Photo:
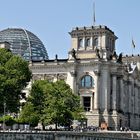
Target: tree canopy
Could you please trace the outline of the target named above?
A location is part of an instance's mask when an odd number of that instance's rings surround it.
[[[56,124],[56,129],[57,127],[57,125],[70,126],[73,120],[76,119],[80,119],[83,115],[82,116],[82,111],[83,111],[80,105],[80,101],[79,96],[73,93],[69,85],[64,82],[65,81],[50,82],[43,80],[38,80],[40,81],[35,81],[32,86],[31,92],[27,102],[27,104],[32,104],[32,111],[28,111],[28,116],[37,115],[36,117],[39,117],[39,121],[43,123],[45,125],[52,124]],[[25,106],[22,111],[20,116],[22,120],[23,117],[24,119],[24,114],[27,113],[28,108]],[[31,121],[28,118],[27,122]]]
[[[30,71],[28,66],[28,62],[22,59],[20,56],[14,55],[9,51],[6,49],[1,49],[0,47],[0,102],[0,113],[4,112],[3,111],[3,105],[5,102],[6,106],[6,111],[11,112],[16,112],[19,110],[20,102],[20,97],[22,93],[22,89],[26,87],[28,81],[29,82],[31,78],[31,71]]]

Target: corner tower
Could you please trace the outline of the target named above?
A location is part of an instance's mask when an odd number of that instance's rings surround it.
[[[71,51],[73,48],[76,52],[76,58],[83,59],[93,59],[97,57],[97,51],[100,51],[100,58],[107,59],[109,59],[113,54],[115,50],[115,42],[117,38],[114,33],[114,32],[110,30],[107,26],[103,26],[99,25],[101,26],[84,27],[80,28],[77,27],[73,29],[70,33],[72,40],[72,46]]]

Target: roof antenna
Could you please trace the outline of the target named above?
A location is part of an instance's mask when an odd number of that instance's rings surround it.
[[[93,1],[93,26],[95,26],[96,19],[95,14],[95,1]]]

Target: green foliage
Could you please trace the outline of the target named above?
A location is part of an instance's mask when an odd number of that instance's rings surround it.
[[[5,101],[6,105],[6,109],[11,112],[17,112],[19,109],[19,105],[20,105],[19,101],[20,99],[21,91],[27,84],[27,82],[29,82],[31,78],[31,73],[28,67],[28,62],[27,62],[20,57],[21,56],[16,56],[14,55],[9,51],[5,49],[0,49],[0,86],[0,101],[1,99],[0,106],[0,113],[4,112],[3,111],[3,104]]]
[[[35,81],[32,87],[32,89],[30,95],[28,99],[34,106],[35,110],[37,110],[40,115],[42,112],[43,107],[44,109],[44,103],[46,99],[46,96],[45,91],[49,89],[49,85],[50,85],[48,81],[41,80],[39,81]]]
[[[43,119],[45,124],[48,124],[53,123],[62,125],[67,126],[69,126],[72,122],[72,121],[76,116],[75,117],[75,112],[77,112],[77,114],[80,118],[81,114],[80,102],[79,97],[72,93],[72,91],[68,85],[63,81],[58,81],[54,83],[52,83],[52,92],[50,93],[48,93],[47,99],[45,103],[46,106],[44,110],[44,116],[41,118]]]
[[[20,123],[27,123],[34,127],[35,125],[36,127],[39,121],[39,113],[38,115],[37,111],[35,111],[33,104],[29,102],[27,102],[23,108],[18,121]]]
[[[0,117],[0,123],[6,122],[4,123],[8,126],[11,126],[16,123],[15,119],[12,117],[8,115],[7,115],[3,117]]]
[[[72,120],[79,118],[82,118],[83,116],[81,112],[83,111],[81,107],[80,106],[80,101],[79,96],[76,95],[72,93],[72,89],[71,91],[69,84],[68,86],[64,81],[58,81],[54,83],[43,80],[39,81],[35,81],[33,85],[32,84],[32,88],[30,96],[29,96],[27,104],[31,104],[33,110],[31,110],[23,117],[27,116],[31,116],[31,114],[36,112],[37,117],[39,117],[39,121],[41,122],[45,125],[50,124],[56,124],[56,128],[59,123],[59,125],[70,126],[72,122]],[[23,107],[22,113],[25,113],[25,111]],[[30,107],[26,106],[24,107],[30,109],[28,108]]]

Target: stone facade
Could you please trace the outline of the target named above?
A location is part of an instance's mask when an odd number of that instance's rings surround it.
[[[95,26],[91,27],[78,28],[73,29],[70,33],[72,40],[72,46],[70,50],[68,59],[60,59],[56,56],[55,60],[34,61],[30,62],[29,66],[33,74],[33,80],[39,80],[47,79],[50,81],[54,81],[62,79],[66,81],[67,84],[69,84],[74,93],[80,96],[81,102],[88,120],[87,123],[88,126],[93,125],[100,126],[102,122],[107,123],[108,127],[112,129],[118,129],[121,127],[128,127],[134,130],[140,130],[140,82],[139,67],[140,57],[128,56],[117,55],[115,51],[115,41],[117,38],[114,33],[110,29],[105,26]]]

